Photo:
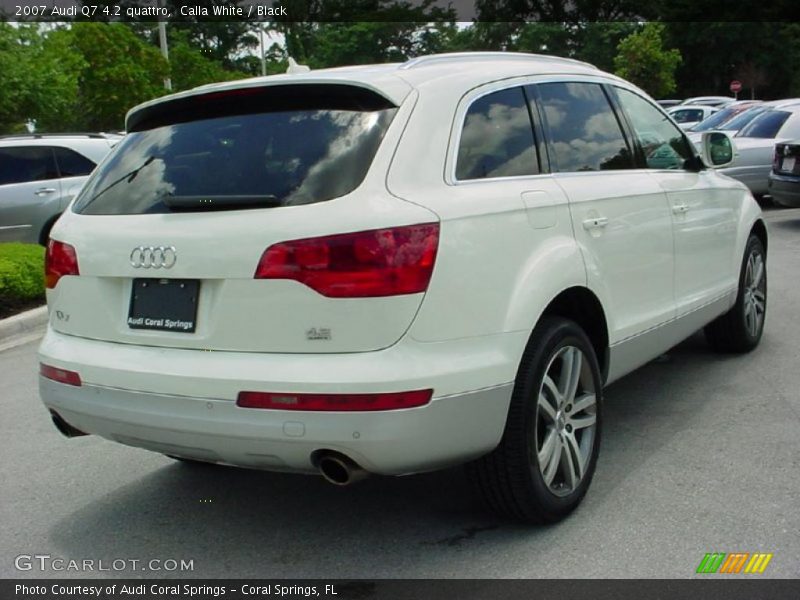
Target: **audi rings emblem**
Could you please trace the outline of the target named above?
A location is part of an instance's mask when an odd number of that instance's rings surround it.
[[[130,255],[130,264],[135,268],[154,269],[158,269],[162,268],[167,269],[171,268],[176,263],[177,257],[175,246],[161,246],[157,247],[149,246],[140,246],[133,249]]]

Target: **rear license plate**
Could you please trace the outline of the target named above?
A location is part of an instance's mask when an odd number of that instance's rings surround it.
[[[139,278],[133,280],[128,320],[129,327],[133,329],[146,329],[190,333],[195,332],[199,286],[199,280]]]
[[[781,169],[782,171],[791,173],[795,167],[796,157],[784,157],[782,161]]]

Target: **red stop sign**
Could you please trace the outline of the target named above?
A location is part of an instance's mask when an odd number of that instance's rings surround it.
[[[742,86],[741,82],[737,80],[733,80],[730,84],[729,88],[732,93],[737,93],[741,91],[742,87]]]

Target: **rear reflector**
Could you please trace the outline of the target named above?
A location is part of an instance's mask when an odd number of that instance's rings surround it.
[[[255,279],[290,279],[305,284],[324,296],[337,298],[378,297],[420,293],[426,290],[431,277],[437,253],[439,234],[439,223],[422,224],[282,242],[269,247],[262,255],[255,273]]]
[[[79,275],[77,255],[74,246],[51,239],[48,243],[45,258],[45,279],[46,287],[50,289],[54,288],[61,277],[69,275]]]
[[[433,391],[432,389],[393,393],[357,394],[302,394],[258,392],[240,392],[237,399],[237,406],[248,408],[305,411],[379,411],[411,408],[425,405],[430,402]]]
[[[80,387],[82,384],[80,376],[77,372],[67,370],[40,363],[40,375],[44,377],[60,383]]]

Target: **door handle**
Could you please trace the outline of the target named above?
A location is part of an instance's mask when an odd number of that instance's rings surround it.
[[[37,190],[33,193],[38,196],[48,195],[56,192],[57,190],[54,188],[41,188]]]
[[[595,218],[590,218],[583,221],[583,225],[584,229],[588,230],[602,228],[608,225],[608,218],[604,217],[593,217]]]
[[[689,211],[689,206],[690,205],[681,203],[682,204],[675,204],[672,206],[672,210],[674,214],[681,214],[685,213]]]

